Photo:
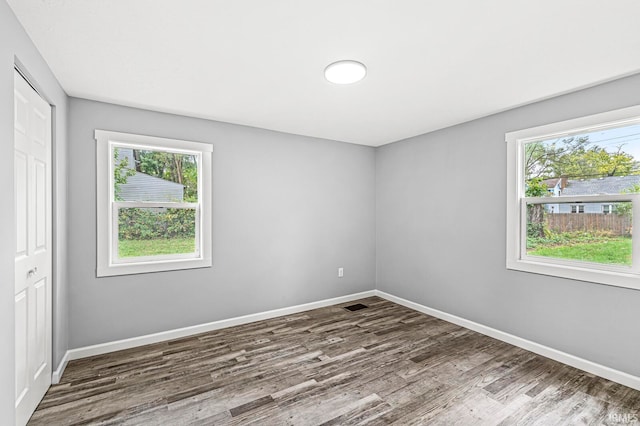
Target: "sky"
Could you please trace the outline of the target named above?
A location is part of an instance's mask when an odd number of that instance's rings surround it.
[[[590,133],[589,134],[589,141],[606,149],[610,152],[616,152],[619,145],[624,144],[622,150],[627,153],[632,155],[636,161],[640,161],[640,124]]]
[[[640,164],[640,123],[621,127],[605,129],[587,133],[577,133],[572,136],[578,138],[588,136],[589,140],[589,144],[585,146],[586,150],[595,145],[611,153],[618,152],[618,147],[622,147],[622,151],[632,156],[637,163]],[[571,136],[566,136],[562,137],[557,137],[540,141],[545,145],[557,144],[558,147],[562,146],[562,140],[571,137]]]
[[[618,146],[623,145],[622,150],[627,153],[633,156],[636,161],[640,161],[640,124],[628,126],[575,135],[576,137],[589,136],[589,141],[605,149],[609,152],[617,152]],[[557,140],[557,139],[543,141],[548,144]]]

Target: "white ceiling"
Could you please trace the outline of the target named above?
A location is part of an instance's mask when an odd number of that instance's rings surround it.
[[[640,71],[640,1],[634,0],[147,0],[7,0],[68,94],[73,96],[372,146],[385,144]],[[368,65],[368,75],[362,82],[346,87],[325,82],[322,70],[329,64],[341,59],[353,59]]]

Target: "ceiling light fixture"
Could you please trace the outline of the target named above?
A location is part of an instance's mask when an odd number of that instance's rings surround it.
[[[363,63],[351,60],[342,60],[330,64],[325,69],[325,77],[329,82],[337,84],[350,84],[355,83],[363,79],[367,73],[367,69]]]

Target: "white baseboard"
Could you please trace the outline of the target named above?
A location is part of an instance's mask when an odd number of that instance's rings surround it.
[[[363,292],[299,305],[231,318],[152,334],[89,346],[68,350],[64,358],[68,360],[73,360],[141,346],[184,337],[220,329],[297,313],[310,310],[374,296],[375,290]],[[63,374],[59,367],[60,372],[58,378]]]
[[[66,351],[63,357],[55,371],[52,372],[52,384],[57,384],[59,383],[63,373],[69,360],[69,351]]]
[[[379,290],[373,290],[284,308],[283,308],[187,327],[111,342],[68,350],[65,354],[58,367],[52,374],[52,384],[59,383],[68,361],[136,347],[184,337],[229,327],[301,312],[351,301],[373,296],[378,296],[390,301],[469,329],[582,370],[635,389],[640,391],[640,378],[537,343],[457,316],[410,301]]]
[[[640,391],[640,377],[634,376],[627,373],[604,366],[552,348],[522,338],[472,321],[410,301],[387,293],[379,290],[375,290],[376,295],[387,300],[458,325],[513,345],[576,368],[624,385]]]

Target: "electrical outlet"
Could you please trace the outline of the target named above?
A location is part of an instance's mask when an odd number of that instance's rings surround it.
[[[340,267],[339,269],[338,267],[338,277],[341,278],[344,276],[344,268]]]

